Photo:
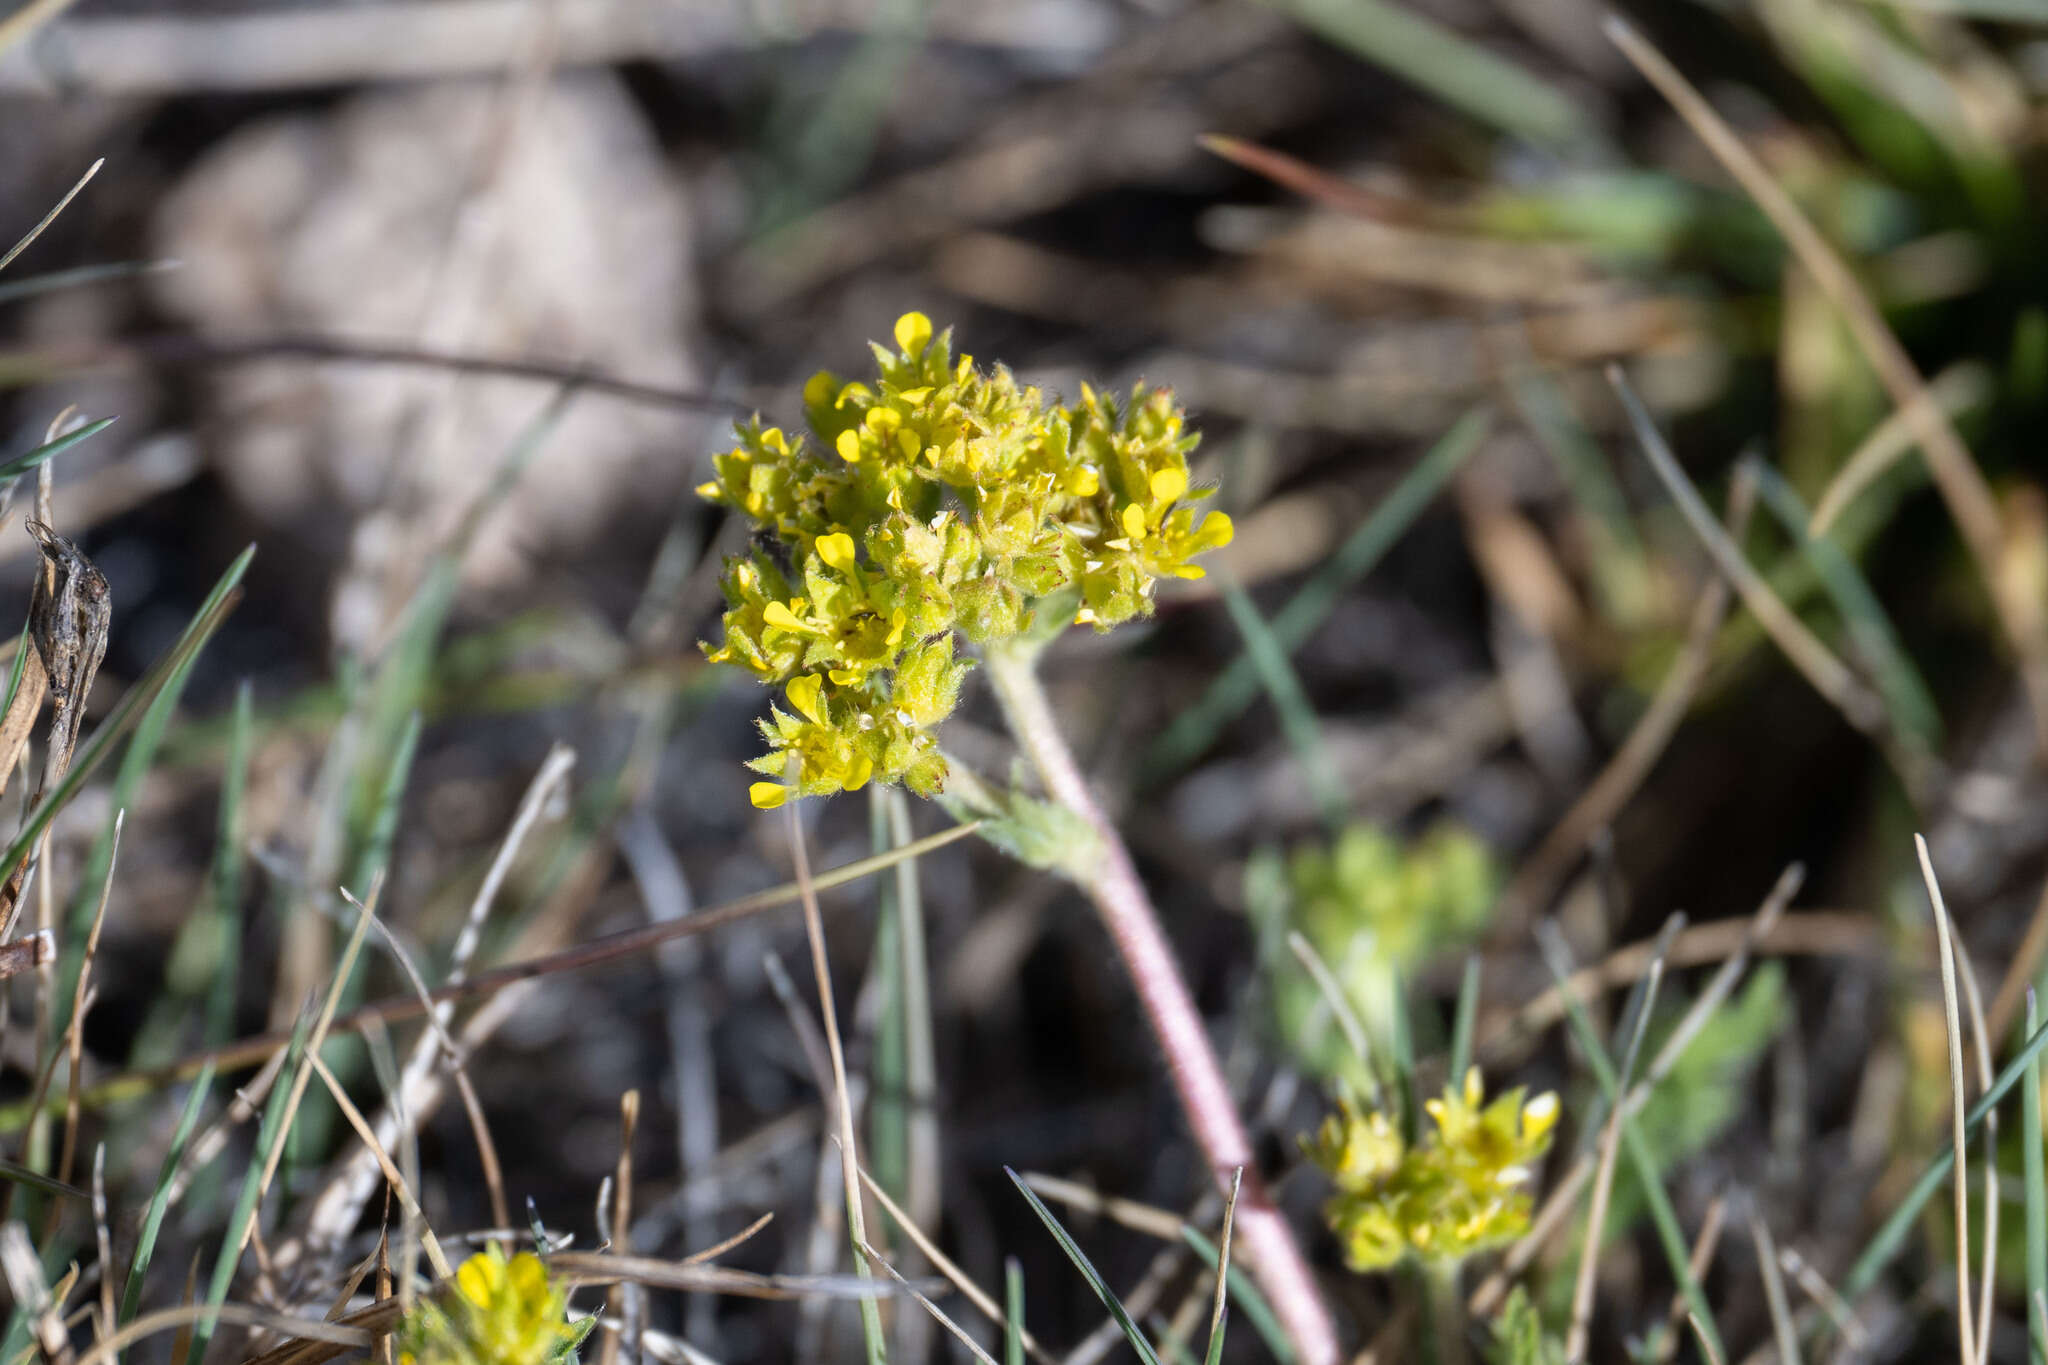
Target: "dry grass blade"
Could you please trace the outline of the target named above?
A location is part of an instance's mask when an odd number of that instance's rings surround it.
[[[1567,997],[1587,1003],[1600,993],[1630,985],[1647,973],[1657,951],[1657,941],[1650,938],[1616,949],[1600,962],[1576,970],[1561,987],[1552,985],[1501,1021],[1490,1022],[1477,1048],[1482,1059],[1504,1058],[1518,1045],[1565,1020]],[[1783,914],[1768,933],[1750,944],[1755,953],[1776,955],[1846,955],[1875,953],[1880,946],[1872,918],[1855,912],[1817,910]],[[1752,917],[1726,919],[1688,927],[1671,943],[1666,966],[1680,968],[1724,961],[1752,937]]]
[[[1987,1034],[1993,1040],[2005,1038],[2010,1032],[2025,994],[2048,947],[2048,882],[2044,882],[2021,942],[2011,955],[1997,992],[1987,1013]]]
[[[688,1265],[704,1264],[712,1261],[750,1240],[773,1221],[775,1214],[771,1211],[760,1215],[743,1230],[711,1246],[691,1253],[682,1258],[681,1264]]]
[[[1233,1222],[1242,1176],[1240,1169],[1234,1176],[1230,1192],[1225,1204],[1218,1246],[1218,1260],[1209,1330],[1208,1365],[1216,1365],[1223,1345],[1227,1309],[1229,1272]]]
[[[857,1251],[867,1245],[864,1205],[861,1189],[856,1128],[849,1092],[843,1045],[839,1029],[822,918],[809,870],[808,855],[797,802],[787,805],[786,824],[805,925],[831,1069],[832,1092],[849,1231]],[[881,1357],[881,1330],[879,1314],[871,1300],[862,1300],[861,1311],[871,1360]],[[867,1267],[863,1252],[856,1264],[865,1274]]]
[[[114,877],[116,859],[126,814],[125,810],[116,813],[108,862],[88,935],[65,1029],[64,1050],[69,1060],[69,1083],[66,1096],[64,1133],[57,1173],[59,1182],[69,1182],[75,1153],[81,1115],[79,1097],[82,1086],[83,1058],[83,1026],[91,972],[98,951]]]
[[[1995,1108],[1986,1113],[1984,1127],[1985,1145],[1984,1245],[1977,1321],[1985,1326],[1980,1335],[1977,1365],[1984,1365],[1988,1359],[1999,1241],[1998,1115]],[[1965,1005],[1971,1025],[1981,1090],[1987,1094],[1995,1081],[1990,1039],[1976,972],[1967,951],[1959,949],[1954,953]]]
[[[1802,1365],[1798,1334],[1786,1292],[1773,1238],[1753,1199],[1744,1195],[1744,1210],[1757,1256],[1780,1365]]]
[[[410,1186],[378,1139],[377,1135],[325,1062],[315,1053],[308,1053],[307,1063],[319,1077],[344,1117],[371,1153],[389,1186],[409,1213],[420,1221],[422,1229],[422,1245],[437,1277],[446,1278],[454,1272],[436,1237],[426,1225],[425,1217]]]
[[[1725,1195],[1716,1195],[1709,1202],[1691,1252],[1688,1268],[1693,1281],[1702,1283],[1717,1251],[1726,1216],[1727,1200]],[[1686,1319],[1688,1310],[1684,1293],[1681,1289],[1674,1291],[1665,1322],[1665,1329],[1660,1333],[1654,1358],[1658,1362],[1668,1361],[1675,1353],[1679,1338],[1676,1328]]]
[[[1915,446],[1915,421],[1903,410],[1893,410],[1875,427],[1842,463],[1816,503],[1807,530],[1814,537],[1824,536],[1851,502]],[[1928,383],[1926,394],[1914,402],[1936,402],[1950,416],[1983,403],[1991,394],[1989,375],[1980,363],[1964,361],[1947,368]]]
[[[858,1248],[869,1264],[877,1266],[906,1292],[980,1361],[987,1365],[996,1365],[995,1361],[964,1329],[914,1286],[870,1245],[863,1242]]]
[[[1004,1309],[938,1247],[937,1243],[931,1239],[866,1171],[861,1170],[862,1185],[889,1215],[904,1234],[931,1262],[935,1269],[996,1326],[1004,1327],[1008,1319]],[[1019,1326],[1018,1333],[1025,1350],[1043,1365],[1055,1365],[1056,1359],[1026,1330]]]
[[[1606,373],[1624,408],[1647,460],[1709,555],[1771,639],[1814,688],[1858,730],[1884,741],[1887,737],[1884,711],[1879,697],[1809,629],[1750,564],[1723,528],[1714,520],[1620,367],[1611,364]]]
[[[246,1326],[332,1346],[331,1360],[350,1350],[361,1350],[371,1344],[370,1332],[347,1324],[302,1317],[248,1305],[225,1303],[211,1306],[190,1304],[157,1310],[144,1315],[93,1346],[77,1359],[77,1365],[113,1365],[120,1353],[133,1344],[165,1330],[217,1324]]]
[[[1572,1301],[1572,1314],[1565,1344],[1565,1356],[1570,1365],[1578,1365],[1586,1359],[1595,1292],[1599,1248],[1606,1220],[1626,1115],[1620,1105],[1610,1113],[1600,1146],[1592,1194],[1588,1208],[1585,1236]],[[1674,913],[1659,935],[1618,1074],[1618,1090],[1625,1093],[1631,1082],[1638,1055],[1654,1009],[1671,943],[1684,927],[1684,916]]]
[[[435,989],[427,1003],[410,994],[372,1003],[336,1016],[331,1029],[356,1032],[373,1022],[387,1023],[417,1017],[436,1005],[479,996],[493,996],[514,985],[635,956],[668,941],[714,931],[800,899],[798,885],[789,882],[706,910],[685,919],[627,930],[472,976],[463,982]],[[166,1067],[144,1069],[114,1077],[86,1092],[86,1104],[98,1105],[139,1094],[191,1076],[209,1062],[226,1069],[267,1063],[289,1043],[288,1032],[265,1034],[189,1055]],[[845,885],[973,835],[982,827],[979,821],[970,821],[885,853],[849,863],[811,878],[816,892]],[[0,1109],[0,1132],[16,1131],[34,1109],[16,1105]]]
[[[1955,1169],[1953,1184],[1956,1243],[1957,1311],[1961,1361],[1975,1362],[1975,1326],[1970,1289],[1964,1075],[1962,1052],[1963,1036],[1959,1010],[1955,960],[1949,920],[1924,838],[1916,833],[1916,850],[1934,914],[1937,931],[1950,1072],[1952,1135]]]
[[[0,271],[14,260],[46,230],[104,165],[104,158],[95,160],[72,186],[33,228],[0,257]],[[31,3],[0,21],[0,51],[4,51],[27,30],[24,26],[31,27],[67,5],[71,0],[61,0],[55,5]]]
[[[1870,1339],[1850,1307],[1812,1264],[1790,1246],[1779,1250],[1779,1262],[1782,1268],[1827,1315],[1851,1352],[1861,1352],[1868,1349]]]
[[[1769,937],[1804,880],[1803,865],[1788,865],[1748,923],[1741,938],[1654,1056],[1643,1078],[1627,1094],[1623,1104],[1631,1118],[1640,1109],[1740,982],[1758,943]],[[1530,1231],[1509,1249],[1502,1262],[1468,1299],[1468,1312],[1475,1316],[1488,1316],[1501,1304],[1511,1280],[1526,1268],[1574,1210],[1579,1193],[1594,1172],[1594,1156],[1587,1154],[1558,1182],[1532,1220]]]
[[[1363,1025],[1346,991],[1311,942],[1298,930],[1288,932],[1288,947],[1308,973],[1322,1000],[1336,1019],[1349,1047],[1362,1065],[1362,1075],[1372,1078],[1373,1052]]]
[[[2008,639],[2019,658],[2033,714],[2037,745],[2048,752],[2048,631],[2036,605],[2019,592],[2013,576],[2000,571],[2005,557],[2003,522],[1991,489],[1939,403],[1929,398],[1926,383],[1860,282],[1761,162],[1694,87],[1655,47],[1618,16],[1609,14],[1603,24],[1608,37],[1667,100],[1785,238],[1800,263],[1840,313],[1853,339],[1911,429],[1934,479],[1983,578]]]

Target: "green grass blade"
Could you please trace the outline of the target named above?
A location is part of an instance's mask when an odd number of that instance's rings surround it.
[[[1278,1365],[1292,1365],[1297,1358],[1293,1345],[1263,1295],[1242,1267],[1234,1262],[1228,1267],[1228,1290],[1233,1306],[1241,1311]],[[1220,1259],[1217,1246],[1191,1225],[1182,1224],[1181,1237],[1212,1272]]]
[[[2048,1339],[2043,1339],[2044,1324],[2038,1322],[2031,1307],[2042,1295],[2048,1295],[2048,1177],[2044,1177],[2043,1131],[2040,1064],[2037,1057],[2028,1063],[2027,1084],[2022,1087],[2022,1116],[2021,1135],[2023,1155],[2025,1254],[2029,1333],[2034,1361],[2048,1360]],[[2039,1028],[2038,1007],[2033,989],[2027,991],[2026,1026],[2029,1035]]]
[[[245,549],[228,568],[174,645],[125,696],[79,750],[64,778],[32,814],[0,860],[0,866],[12,868],[26,858],[49,823],[104,760],[157,695],[205,645],[230,611],[234,592],[256,551],[253,545]]]
[[[219,1045],[233,1036],[237,996],[245,822],[243,810],[253,746],[253,695],[250,683],[244,679],[237,692],[221,796],[216,844],[207,886],[210,939],[217,948],[206,1001],[205,1036],[209,1045]]]
[[[1024,1330],[1024,1279],[1021,1266],[1015,1257],[1006,1257],[1005,1262],[1005,1286],[1004,1359],[1005,1365],[1025,1365]]]
[[[1931,752],[1941,747],[1943,724],[1930,689],[1901,643],[1889,617],[1854,561],[1828,537],[1810,537],[1806,531],[1811,515],[1803,500],[1772,464],[1761,459],[1747,456],[1742,464],[1754,473],[1763,502],[1810,564],[1846,626],[1853,644],[1872,674],[1898,733],[1911,737]]]
[[[29,650],[34,648],[32,636],[32,621],[25,620],[13,659],[4,702],[0,702],[0,714],[4,714],[12,708],[25,672],[25,661]]]
[[[52,459],[111,426],[117,418],[109,417],[95,421],[37,447],[26,453],[0,464],[0,482],[15,479]]]
[[[1284,655],[1291,656],[1325,623],[1347,589],[1368,574],[1408,529],[1455,472],[1478,450],[1493,418],[1483,404],[1464,415],[1385,496],[1366,519],[1282,609],[1267,622],[1270,635]],[[1250,658],[1239,656],[1213,681],[1204,695],[1175,718],[1145,756],[1140,781],[1150,786],[1176,775],[1204,753],[1226,727],[1252,705],[1262,690],[1259,675]]]
[[[147,1272],[168,1206],[172,1182],[197,1123],[214,1075],[214,1066],[209,1062],[194,1081],[176,1127],[131,1258],[117,1322],[132,1322],[139,1308]]]
[[[0,284],[0,305],[24,298],[105,281],[155,274],[175,267],[177,263],[169,260],[157,259],[106,263],[45,272]]]
[[[1152,1346],[1103,1278],[1051,1211],[1021,1177],[1006,1165],[1005,1172],[1058,1243],[1068,1258],[1083,1275],[1098,1299],[1116,1322],[1144,1365],[1161,1365]]]
[[[1590,140],[1593,132],[1583,110],[1566,93],[1521,67],[1466,39],[1436,21],[1387,0],[1271,0],[1278,7],[1331,42],[1421,88],[1467,116],[1503,132],[1556,148]]]
[[[1631,518],[1627,502],[1602,449],[1592,437],[1555,381],[1541,370],[1529,369],[1512,376],[1508,387],[1517,414],[1553,459],[1584,518],[1592,551],[1592,575],[1604,609],[1616,623],[1626,626],[1644,622],[1650,610],[1652,585],[1648,554]]]
[[[1342,826],[1348,812],[1343,786],[1321,732],[1320,721],[1287,655],[1247,592],[1226,570],[1217,573],[1224,604],[1244,643],[1245,654],[1278,715],[1283,732],[1297,757],[1324,819],[1333,830]]]
[[[1447,1082],[1453,1086],[1460,1085],[1471,1064],[1477,1010],[1481,986],[1482,963],[1479,954],[1469,954],[1464,966],[1455,1011]]]
[[[287,1058],[272,1085],[259,1126],[256,1144],[212,1272],[205,1303],[210,1307],[225,1302],[263,1192],[263,1173],[286,1136],[286,1116],[297,1072],[304,1063],[305,1051],[315,1018],[311,1010],[301,1012],[288,1047]],[[188,1360],[203,1360],[216,1320],[201,1317],[193,1325]]]
[[[1702,1337],[1710,1344],[1715,1360],[1729,1360],[1710,1304],[1690,1266],[1690,1252],[1653,1155],[1632,1117],[1623,1112],[1620,1122],[1621,1142],[1630,1159],[1668,1265],[1677,1280]],[[1564,997],[1570,1029],[1592,1067],[1610,1109],[1623,1104],[1624,1098],[1618,1072],[1577,996],[1566,985],[1570,973],[1546,951],[1545,960]],[[1585,1235],[1590,1239],[1599,1239],[1602,1229],[1588,1228]]]

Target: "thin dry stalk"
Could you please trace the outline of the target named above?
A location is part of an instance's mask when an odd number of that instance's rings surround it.
[[[1702,1283],[1716,1252],[1725,1220],[1727,1200],[1725,1195],[1717,1194],[1710,1199],[1688,1260],[1688,1272],[1695,1283]],[[1659,1339],[1656,1358],[1659,1362],[1669,1361],[1675,1353],[1679,1338],[1677,1330],[1689,1313],[1685,1294],[1682,1288],[1673,1293],[1671,1304],[1666,1317],[1666,1329]]]
[[[1955,1163],[1953,1180],[1956,1243],[1957,1309],[1960,1358],[1965,1362],[1975,1362],[1975,1321],[1970,1289],[1967,1180],[1963,1046],[1954,955],[1949,920],[1923,836],[1915,835],[1916,850],[1933,908],[1937,931],[1947,1036],[1951,1097],[1952,1140]]]
[[[69,1084],[66,1099],[65,1124],[57,1177],[62,1182],[69,1184],[79,1128],[83,1062],[82,1049],[83,1025],[91,970],[96,958],[108,906],[126,811],[117,811],[114,821],[107,868],[84,949],[65,1037],[65,1051],[69,1061]]]
[[[456,1059],[459,1051],[446,1029],[454,1014],[454,1000],[428,991],[409,958],[387,932],[385,937],[414,986],[418,1003],[429,1024],[408,1058],[397,1094],[390,1097],[374,1124],[380,1145],[388,1151],[403,1139],[407,1126],[415,1129],[431,1117],[444,1092],[444,1077],[453,1077],[477,1138],[496,1226],[509,1226],[511,1221],[494,1144],[468,1078]],[[527,790],[470,905],[451,955],[448,988],[463,985],[485,922],[520,850],[574,766],[575,751],[558,744],[548,753]],[[305,1239],[317,1256],[332,1257],[354,1225],[375,1187],[378,1171],[366,1147],[347,1158],[315,1201],[307,1221]]]
[[[610,1217],[612,1251],[616,1254],[630,1254],[633,1177],[632,1145],[637,1128],[640,1106],[640,1092],[636,1089],[625,1092],[620,1101],[620,1144],[612,1184],[613,1198]],[[642,1311],[639,1302],[645,1296],[636,1285],[626,1285],[623,1292],[625,1302],[622,1324],[616,1329],[608,1323],[602,1326],[598,1357],[600,1365],[617,1365],[622,1353],[628,1365],[637,1365],[639,1324]]]
[[[1999,1239],[1998,1231],[2000,1206],[1997,1151],[1998,1133],[1997,1113],[1995,1107],[1985,1115],[1984,1130],[1985,1152],[1984,1241],[1977,1322],[1985,1325],[1978,1344],[1981,1349],[1975,1365],[1985,1365],[1989,1353]],[[1977,975],[1968,952],[1959,948],[1955,956],[1973,1034],[1980,1092],[1988,1092],[1994,1080],[1991,1048]]]
[[[1745,1195],[1743,1201],[1746,1218],[1758,1259],[1780,1365],[1802,1365],[1802,1355],[1772,1236],[1753,1199]]]
[[[1796,863],[1787,867],[1749,922],[1746,932],[1653,1058],[1641,1081],[1628,1091],[1619,1107],[1633,1118],[1738,984],[1758,943],[1771,933],[1804,879],[1803,867]],[[1594,1171],[1595,1157],[1590,1153],[1582,1156],[1551,1192],[1534,1217],[1530,1231],[1509,1248],[1500,1264],[1468,1299],[1467,1308],[1472,1316],[1490,1316],[1504,1299],[1511,1280],[1525,1270],[1576,1205],[1577,1196]]]
[[[870,1264],[878,1267],[907,1293],[981,1362],[985,1365],[996,1365],[995,1360],[962,1328],[931,1300],[921,1293],[899,1272],[871,1246],[863,1242],[858,1248]]]
[[[995,1326],[1000,1327],[1006,1323],[1005,1310],[938,1247],[935,1243],[864,1169],[859,1173],[863,1187],[889,1215],[908,1240],[921,1251],[941,1275]],[[1027,1352],[1042,1365],[1057,1365],[1057,1358],[1047,1352],[1028,1330],[1020,1329],[1020,1337]]]
[[[1568,999],[1584,1004],[1594,1000],[1603,992],[1629,986],[1646,974],[1656,956],[1657,940],[1645,939],[1614,950],[1600,962],[1575,970],[1562,985],[1553,984],[1507,1016],[1486,1022],[1475,1050],[1480,1057],[1496,1060],[1507,1057],[1515,1047],[1565,1020]],[[1785,913],[1769,934],[1752,945],[1756,954],[1842,956],[1874,952],[1878,943],[1871,916],[1859,912],[1817,910]],[[1675,969],[1725,961],[1750,936],[1754,919],[1741,916],[1687,927],[1671,944],[1666,967]]]
[[[407,1212],[420,1222],[422,1246],[437,1277],[445,1278],[454,1272],[438,1240],[426,1223],[425,1217],[409,1184],[378,1140],[375,1132],[324,1061],[317,1054],[309,1053],[307,1060],[346,1120],[371,1152],[389,1188],[394,1192]]]
[[[104,165],[104,157],[95,160],[72,186],[31,230],[0,257],[0,271],[10,264],[46,230]],[[59,0],[55,4],[44,2],[27,4],[0,21],[0,51],[3,51],[48,17],[68,6],[71,0]]]
[[[1793,1248],[1786,1247],[1779,1250],[1779,1262],[1785,1273],[1791,1276],[1805,1294],[1821,1307],[1843,1339],[1844,1344],[1851,1352],[1861,1353],[1869,1346],[1869,1337],[1852,1308],[1816,1268]]]
[[[1572,1313],[1564,1350],[1569,1365],[1580,1365],[1586,1358],[1595,1293],[1600,1237],[1605,1226],[1625,1117],[1622,1107],[1618,1105],[1609,1115],[1600,1148],[1572,1303]],[[1640,1006],[1628,1039],[1616,1089],[1626,1093],[1662,980],[1669,945],[1683,927],[1683,916],[1674,915],[1659,936],[1659,950],[1652,958]]]
[[[1861,283],[1757,157],[1671,62],[1624,20],[1610,13],[1603,22],[1606,34],[1669,103],[1777,228],[1802,266],[1842,316],[1852,338],[1912,430],[1934,480],[1982,576],[2006,634],[2019,659],[2035,723],[2037,745],[2048,752],[2048,636],[2039,613],[2015,575],[2004,573],[2005,541],[2003,520],[1994,496],[1969,451]]]
[[[712,932],[798,900],[798,889],[793,883],[768,889],[701,912],[685,920],[626,930],[477,974],[460,983],[436,988],[429,999],[434,1006],[477,996],[494,996],[511,986],[640,955],[665,942]],[[98,1105],[195,1076],[210,1061],[223,1070],[264,1063],[289,1044],[289,1030],[268,1033],[192,1053],[164,1067],[126,1073],[95,1087],[86,1100]],[[930,835],[900,849],[857,860],[813,877],[812,887],[819,891],[842,886],[976,834],[982,826],[976,819]],[[334,1031],[357,1031],[372,1021],[386,1023],[417,1017],[430,1007],[411,993],[361,1006],[335,1018]]]
[[[1897,460],[1915,447],[1915,422],[1903,410],[1894,410],[1886,415],[1842,463],[1816,503],[1808,525],[1808,534],[1816,538],[1825,535],[1846,507]],[[1978,362],[1964,361],[1950,366],[1929,382],[1926,394],[1915,402],[1934,401],[1950,416],[1983,402],[1992,388],[1984,367]]]
[[[859,1173],[857,1137],[821,915],[810,873],[807,848],[799,816],[799,802],[790,802],[786,819],[796,881],[798,886],[831,1069],[832,1089],[849,1231],[857,1248],[867,1246],[867,1236]]]

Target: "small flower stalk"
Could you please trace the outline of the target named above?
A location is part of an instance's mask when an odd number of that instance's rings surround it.
[[[1527,1101],[1519,1087],[1486,1104],[1480,1071],[1474,1066],[1458,1086],[1423,1104],[1435,1128],[1411,1146],[1386,1112],[1361,1113],[1345,1102],[1305,1147],[1313,1161],[1328,1173],[1338,1190],[1325,1207],[1325,1218],[1344,1246],[1347,1263],[1360,1272],[1388,1269],[1410,1255],[1430,1263],[1452,1263],[1513,1241],[1528,1230],[1531,1214],[1530,1183],[1553,1137],[1559,1113],[1558,1097],[1549,1091]]]
[[[441,1302],[423,1298],[402,1320],[397,1335],[401,1365],[575,1365],[577,1348],[597,1322],[593,1316],[573,1325],[566,1319],[567,1291],[552,1284],[542,1260],[528,1251],[509,1257],[494,1243],[487,1250],[470,1257],[457,1269],[452,1287]]]
[[[954,710],[969,660],[957,657],[955,634],[982,648],[1018,639],[1047,617],[1106,629],[1151,611],[1158,579],[1202,577],[1194,557],[1231,540],[1230,519],[1199,507],[1210,490],[1191,488],[1186,457],[1198,441],[1169,392],[1138,387],[1122,399],[1084,387],[1081,401],[1068,406],[1018,381],[1006,367],[980,370],[919,312],[895,323],[896,350],[875,346],[876,375],[852,382],[822,371],[804,389],[810,437],[753,421],[737,427],[738,445],[715,460],[716,476],[697,492],[748,517],[760,530],[753,550],[726,565],[724,639],[708,657],[745,668],[784,695],[762,728],[769,751],[751,765],[770,778],[750,789],[754,805],[773,808],[791,797],[858,789],[870,780],[903,784],[927,798],[941,792],[948,772],[933,731]]]

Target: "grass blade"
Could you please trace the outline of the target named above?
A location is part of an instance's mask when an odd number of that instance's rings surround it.
[[[1763,501],[1813,568],[1845,624],[1857,652],[1869,668],[1898,733],[1912,738],[1931,752],[1942,743],[1942,721],[1928,685],[1904,649],[1884,609],[1856,564],[1833,541],[1806,533],[1811,514],[1795,490],[1770,463],[1752,456],[1743,462],[1753,472]]]
[[[168,1205],[172,1182],[194,1130],[213,1079],[214,1069],[210,1063],[194,1081],[176,1127],[142,1224],[130,1263],[118,1317],[119,1322],[132,1321],[139,1308],[147,1271]]]
[[[1434,21],[1386,0],[1285,0],[1277,6],[1330,41],[1416,85],[1469,117],[1509,134],[1554,147],[1583,142],[1591,130],[1581,108],[1561,90]]]
[[[1568,1023],[1620,1125],[1621,1141],[1636,1174],[1668,1265],[1681,1287],[1696,1328],[1714,1360],[1728,1359],[1711,1307],[1690,1267],[1690,1253],[1654,1158],[1626,1106],[1617,1071],[1577,996],[1564,987],[1570,968],[1552,952],[1553,939],[1548,935],[1540,937],[1546,964],[1564,992]],[[1589,1229],[1588,1236],[1598,1237],[1599,1229]]]
[[[1290,657],[1328,618],[1344,592],[1371,571],[1411,525],[1455,472],[1479,449],[1492,421],[1491,412],[1483,405],[1468,412],[1402,478],[1309,581],[1267,622],[1273,641]],[[1154,785],[1182,771],[1212,745],[1222,730],[1253,704],[1260,692],[1259,674],[1249,658],[1240,656],[1219,675],[1200,699],[1178,714],[1145,756],[1140,785]]]
[[[1232,1265],[1228,1269],[1229,1292],[1233,1302],[1250,1324],[1278,1365],[1293,1365],[1299,1356],[1261,1292],[1240,1266]],[[1183,1241],[1213,1270],[1220,1264],[1218,1247],[1192,1226],[1184,1223],[1180,1230]]]
[[[1231,1190],[1226,1203],[1220,1235],[1220,1247],[1205,1365],[1219,1365],[1224,1342],[1228,1307],[1227,1295],[1232,1223],[1241,1185],[1242,1167],[1234,1173]]]
[[[1471,1062],[1482,969],[1481,958],[1475,953],[1468,956],[1464,966],[1454,1017],[1448,1074],[1451,1085],[1460,1084]]]
[[[1024,1330],[1024,1280],[1021,1266],[1014,1256],[1005,1259],[1005,1290],[1004,1357],[1005,1365],[1025,1365]]]
[[[1083,1275],[1098,1299],[1116,1322],[1144,1365],[1161,1365],[1150,1343],[1099,1273],[1052,1212],[1013,1169],[1005,1166],[1005,1172],[1058,1243],[1069,1259]]]
[[[2026,1282],[2029,1305],[2048,1295],[2048,1177],[2044,1177],[2043,1132],[2040,1065],[2037,1057],[2028,1063],[2027,1084],[2022,1087],[2022,1140],[2025,1211]],[[2033,1360],[2048,1359],[2048,1324],[2040,1323],[2031,1312],[2027,1313]],[[2026,1000],[2026,1029],[2030,1035],[2040,1027],[2035,992],[2030,988]]]
[[[0,465],[0,482],[14,479],[34,469],[111,426],[118,419],[107,417],[87,424],[41,445]]]
[[[1244,657],[1249,661],[1279,717],[1282,730],[1297,757],[1326,823],[1334,830],[1343,824],[1348,809],[1341,781],[1322,736],[1319,719],[1283,647],[1245,589],[1225,570],[1218,570],[1218,579],[1225,606],[1244,643]]]

